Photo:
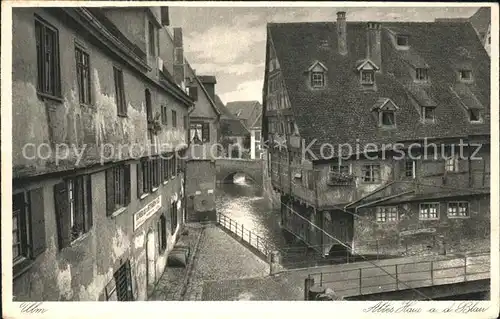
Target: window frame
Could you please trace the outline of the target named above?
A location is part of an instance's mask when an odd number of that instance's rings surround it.
[[[379,123],[380,127],[387,128],[392,128],[396,127],[396,115],[395,111],[391,110],[380,110],[379,115]],[[393,123],[391,124],[384,124],[384,115],[391,115],[392,117]]]
[[[155,57],[156,55],[156,29],[152,21],[148,21],[148,46],[149,54],[151,57]]]
[[[398,207],[396,206],[377,206],[376,208],[375,215],[375,219],[377,223],[395,223],[399,222],[399,214]]]
[[[351,174],[351,164],[349,163],[340,163],[336,162],[329,165],[329,173],[335,173],[349,175]],[[347,172],[343,172],[342,170],[348,169],[347,170]]]
[[[379,164],[363,164],[361,168],[362,170],[362,174],[361,179],[363,183],[372,184],[376,184],[380,183],[381,175],[381,165]],[[370,173],[370,180],[365,180],[366,176],[365,174],[368,170]]]
[[[428,69],[429,68],[416,68],[415,71],[415,79],[420,82],[426,82],[429,80]]]
[[[468,110],[469,122],[472,123],[482,123],[483,121],[482,113],[481,110],[477,109],[470,109]],[[472,120],[472,115],[475,113],[473,112],[477,112],[477,120]]]
[[[61,68],[60,59],[59,32],[57,28],[42,18],[35,14],[34,17],[35,42],[37,62],[37,93],[43,96],[60,100],[62,96],[62,88],[60,68]],[[51,50],[47,51],[47,31],[51,31],[50,39],[51,37],[52,45]],[[50,61],[49,71],[47,69],[47,54],[49,51]]]
[[[465,219],[470,218],[470,202],[466,201],[451,201],[447,203],[447,217],[451,219]],[[458,215],[460,207],[460,204],[466,204],[466,215]],[[458,214],[456,215],[450,215],[450,208],[451,204],[455,204],[457,205],[456,209],[457,209],[456,213]]]
[[[435,107],[423,106],[421,107],[422,115],[422,121],[425,123],[434,123],[435,121]],[[427,119],[427,114],[432,114],[432,119],[428,118]],[[428,110],[431,110],[431,112],[428,112]]]
[[[454,173],[459,172],[459,159],[457,155],[455,153],[448,158],[445,159],[445,172],[448,173]]]
[[[373,85],[375,82],[375,74],[374,70],[361,70],[360,73],[360,81],[362,85]],[[366,75],[369,74],[370,76],[370,80],[368,81],[365,80],[364,75]]]
[[[93,223],[88,224],[89,219],[91,221],[93,217],[92,214],[92,200],[91,177],[90,173],[67,178],[65,181],[67,190],[70,218],[70,225],[71,233],[70,244],[71,244],[86,236],[91,230],[93,226]],[[77,226],[75,223],[78,218],[81,218],[82,224],[82,228],[80,233],[76,234],[73,228]],[[76,189],[76,185],[81,186],[81,189]]]
[[[127,117],[127,104],[125,95],[124,84],[124,77],[123,70],[120,66],[113,65],[113,74],[115,89],[115,102],[117,106],[117,115],[121,117]]]
[[[462,69],[460,70],[459,71],[459,77],[460,81],[465,82],[470,82],[474,79],[472,70],[468,69]],[[467,78],[463,78],[464,72],[468,72],[466,73],[470,76]]]
[[[80,104],[87,105],[92,105],[92,88],[90,60],[90,56],[87,50],[83,46],[76,43],[75,46],[76,74],[77,78],[77,83],[79,95],[79,100]],[[88,62],[85,65],[85,56]],[[84,78],[85,73],[88,77]],[[85,84],[88,87],[85,90]]]
[[[396,35],[396,45],[400,47],[408,47],[409,45],[409,37],[406,35]],[[400,44],[400,40],[403,39],[404,39],[405,44]]]
[[[406,159],[404,163],[405,178],[409,178],[414,179],[416,178],[416,161],[414,160]],[[408,167],[408,164],[411,163],[411,168]],[[408,175],[408,174],[411,170],[411,175]]]
[[[325,72],[317,71],[313,71],[312,73],[311,71],[310,83],[312,88],[321,88],[325,87],[325,82],[326,84],[325,77]],[[315,78],[315,76],[319,76],[319,78]]]
[[[427,202],[423,203],[419,203],[419,212],[418,217],[419,215],[419,220],[426,221],[435,220],[439,220],[440,218],[440,203],[438,202]],[[424,217],[423,219],[422,208],[424,206],[429,206],[429,210],[431,208],[436,208],[436,217],[430,217],[431,216],[431,212],[426,213],[427,216],[430,216],[428,217]],[[435,206],[436,207],[431,207],[431,205]]]
[[[19,230],[19,236],[15,236],[19,238],[19,242],[15,244],[19,247],[19,253],[15,258],[13,252],[13,267],[27,260],[31,259],[32,255],[32,250],[30,246],[30,234],[32,229],[31,224],[31,208],[29,204],[29,192],[23,191],[13,194],[12,210],[13,210],[13,220],[15,212],[19,209],[14,209],[16,207],[14,197],[22,195],[22,203],[20,203],[22,207],[19,207],[20,215],[19,221],[16,226],[16,231]],[[15,240],[14,239],[14,234],[13,233],[12,240],[12,246],[14,247]],[[14,233],[14,224],[14,220],[13,223],[12,232]]]
[[[176,110],[171,110],[172,123],[172,127],[175,128],[177,128],[177,114]]]

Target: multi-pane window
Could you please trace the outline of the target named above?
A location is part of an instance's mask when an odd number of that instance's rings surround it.
[[[79,99],[80,103],[87,104],[91,104],[91,83],[90,72],[89,55],[81,48],[77,46],[75,49],[76,66],[78,87],[79,93]]]
[[[91,183],[91,179],[89,175],[85,175],[71,178],[66,181],[68,193],[69,210],[70,220],[69,224],[70,228],[70,240],[73,241],[89,231],[92,225],[92,202]]]
[[[323,87],[325,84],[324,73],[322,72],[312,72],[311,75],[311,86],[315,88]]]
[[[127,114],[127,108],[125,98],[124,85],[123,74],[122,70],[116,67],[113,67],[114,78],[115,90],[115,100],[117,107],[117,114],[120,116],[126,116]]]
[[[458,158],[455,154],[451,154],[445,161],[445,171],[450,172],[457,172],[458,170]]]
[[[13,196],[13,210],[12,233],[12,249],[13,262],[15,263],[23,259],[30,257],[29,236],[29,223],[30,219],[29,212],[29,208],[26,202],[24,193],[20,193]]]
[[[37,58],[37,69],[38,73],[37,80],[37,90],[42,93],[54,96],[60,96],[61,92],[59,50],[58,35],[58,31],[47,23],[37,18],[35,22],[36,50]]]
[[[197,143],[205,142],[209,142],[210,138],[209,123],[194,123],[192,122],[190,126],[190,138],[194,143],[199,142]]]
[[[376,221],[379,222],[393,222],[398,220],[398,212],[397,207],[391,207],[377,207],[376,210]]]
[[[424,68],[417,68],[416,71],[416,79],[420,81],[427,81],[428,79],[428,69]]]
[[[380,165],[378,164],[369,164],[367,165],[363,165],[362,170],[362,178],[363,182],[376,182],[380,181]]]
[[[447,213],[448,217],[470,217],[469,204],[468,202],[449,202],[448,204],[448,208]]]
[[[406,160],[405,163],[405,176],[408,177],[415,178],[415,161],[411,160]]]
[[[472,80],[472,71],[470,70],[462,70],[458,73],[460,73],[460,79],[465,81],[469,81]]]
[[[381,111],[380,116],[381,125],[384,126],[393,126],[396,124],[395,121],[395,113],[392,111]]]
[[[434,220],[439,218],[439,203],[421,203],[419,207],[419,219],[422,220]]]
[[[15,275],[24,268],[25,262],[29,262],[45,251],[46,247],[45,228],[45,220],[43,188],[34,189],[15,194],[12,197],[12,248],[13,274]]]
[[[432,107],[422,107],[422,119],[425,121],[434,121],[435,115],[434,108]]]
[[[172,110],[172,125],[174,128],[177,127],[177,114],[175,110]]]
[[[370,70],[362,70],[361,73],[361,83],[364,84],[373,84],[374,82],[374,71]]]
[[[142,159],[138,165],[137,175],[138,183],[138,197],[151,192],[158,188],[160,184],[161,176],[161,164],[159,158],[152,159]]]
[[[130,165],[117,165],[106,170],[106,189],[107,211],[107,215],[111,215],[116,211],[123,207],[127,207],[130,202]]]
[[[330,173],[338,173],[347,175],[350,174],[350,168],[349,164],[340,163],[336,162],[336,163],[330,165]]]

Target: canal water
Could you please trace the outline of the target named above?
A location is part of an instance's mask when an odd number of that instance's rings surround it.
[[[271,208],[269,200],[266,198],[262,188],[254,184],[243,176],[235,175],[233,184],[223,184],[219,185],[216,191],[216,205],[217,211],[227,216],[255,233],[272,245],[280,250],[282,263],[285,268],[299,268],[313,266],[321,263],[321,256],[311,249],[308,249],[306,245],[281,229],[279,224],[280,220],[280,212]]]

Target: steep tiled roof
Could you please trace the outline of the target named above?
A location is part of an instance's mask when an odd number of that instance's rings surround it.
[[[235,101],[231,102],[228,102],[226,106],[231,112],[239,118],[244,120],[248,120],[250,117],[254,109],[256,104],[260,102],[257,101]]]
[[[309,143],[316,140],[315,147],[325,143],[337,144],[358,142],[362,145],[368,143],[387,143],[425,138],[464,136],[468,134],[489,134],[490,65],[488,56],[470,23],[381,23],[382,31],[381,40],[382,72],[375,75],[377,91],[362,90],[356,66],[367,56],[367,24],[360,22],[347,22],[347,40],[348,54],[343,56],[338,53],[336,22],[315,23],[272,23],[268,25],[268,35],[272,40],[291,103],[293,113],[301,135]],[[458,82],[457,63],[471,64],[474,75],[474,82],[466,85],[480,103],[486,107],[485,122],[481,124],[469,124],[466,109],[456,101],[457,97],[449,90]],[[396,113],[397,125],[395,129],[385,130],[378,127],[377,118],[371,110],[379,98],[389,98],[399,107]],[[306,86],[304,70],[317,60],[329,68],[326,72],[328,86],[321,90],[311,90]],[[387,28],[409,35],[411,51],[402,54],[394,48]],[[424,63],[429,66],[429,84],[414,84],[410,72],[413,64],[419,66]],[[431,106],[435,105],[435,124],[423,124],[420,119],[418,103]]]
[[[471,16],[469,20],[478,33],[482,36],[486,33],[491,22],[491,8],[489,7],[481,7],[475,14]]]
[[[218,108],[221,113],[220,121],[221,129],[221,134],[229,136],[245,136],[250,134],[248,130],[244,126],[241,121],[228,110],[218,95],[215,95],[215,102]]]

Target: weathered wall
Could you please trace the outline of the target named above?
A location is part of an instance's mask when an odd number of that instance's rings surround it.
[[[489,242],[490,224],[490,196],[485,196],[432,199],[426,202],[439,202],[439,218],[435,220],[419,220],[419,204],[426,201],[403,203],[396,205],[400,219],[395,222],[380,223],[376,222],[376,208],[362,208],[357,211],[358,216],[354,216],[354,245],[357,252],[361,254],[373,254],[378,250],[380,254],[418,254],[426,251],[436,253],[440,252],[440,236],[443,236],[448,252],[488,249],[477,244]],[[469,201],[470,209],[470,218],[451,218],[447,216],[447,202],[458,201]],[[430,232],[416,235],[399,235],[402,231],[426,229]]]
[[[168,148],[177,147],[185,143],[185,128],[183,128],[183,116],[187,114],[187,108],[153,84],[140,77],[123,65],[125,94],[128,117],[118,117],[115,101],[115,91],[112,66],[116,63],[80,35],[67,27],[41,9],[24,8],[13,10],[13,84],[12,88],[14,109],[13,116],[13,161],[13,176],[18,177],[61,170],[73,169],[76,165],[83,166],[94,164],[104,160],[129,158],[129,152],[140,153],[148,144],[145,104],[145,89],[150,88],[154,113],[159,112],[161,104],[168,105],[170,113],[173,108],[177,111],[177,127],[173,128],[170,121],[158,135],[158,143],[165,144]],[[59,30],[59,40],[61,73],[62,101],[41,101],[36,92],[37,70],[34,28],[34,13],[38,14]],[[75,40],[84,45],[90,55],[92,104],[88,106],[80,105],[78,98],[74,52]],[[69,154],[64,161],[55,162],[56,144],[65,144],[69,146]],[[101,153],[108,148],[107,144],[113,145],[116,151],[107,158],[102,158]],[[29,158],[35,155],[36,147],[40,147],[41,154],[35,158]],[[26,149],[26,156],[22,156],[23,147],[30,144],[34,146]]]
[[[125,36],[145,53],[148,53],[147,43],[146,22],[146,8],[142,8],[142,10],[137,10],[137,8],[112,7],[114,8],[104,8],[104,12],[107,18],[114,23]]]
[[[215,222],[215,199],[216,177],[216,169],[214,161],[206,160],[189,160],[186,164],[186,176],[190,176],[186,181],[186,194],[187,220],[191,222],[211,220]]]
[[[41,182],[26,184],[24,189],[28,190],[43,187],[46,244],[47,250],[37,258],[29,269],[13,281],[13,294],[16,301],[36,301],[40,300],[47,301],[70,300],[93,301],[102,300],[105,286],[113,278],[113,274],[126,259],[130,259],[135,297],[139,300],[146,300],[146,261],[145,250],[148,230],[155,232],[155,238],[158,236],[157,222],[161,214],[165,213],[167,224],[168,245],[166,251],[160,255],[157,245],[155,249],[156,281],[164,268],[168,252],[173,248],[174,238],[170,232],[170,206],[175,200],[178,204],[178,222],[181,223],[183,219],[182,189],[183,177],[179,175],[159,187],[157,191],[142,199],[137,198],[137,182],[136,164],[131,164],[131,204],[120,214],[113,217],[106,216],[105,171],[92,173],[92,200],[93,226],[90,231],[71,245],[61,250],[57,246],[57,231],[53,187],[60,179],[46,179]],[[162,196],[162,207],[134,232],[133,215],[157,196]],[[14,193],[21,190],[13,189]],[[159,244],[156,239],[154,245]]]

